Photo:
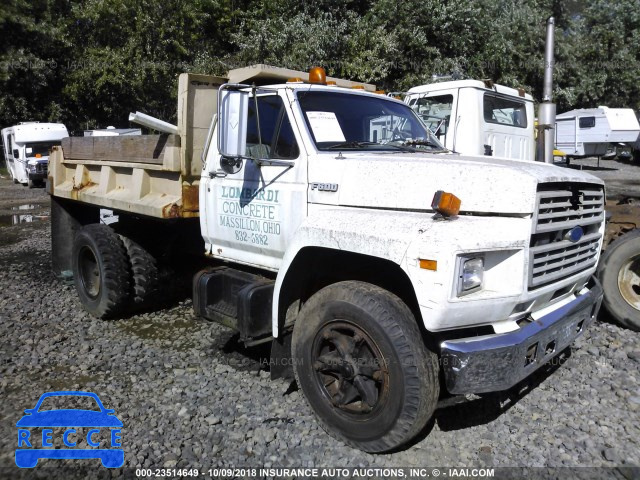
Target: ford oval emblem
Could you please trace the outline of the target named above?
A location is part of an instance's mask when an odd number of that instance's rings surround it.
[[[570,241],[574,243],[578,242],[584,236],[584,232],[582,228],[583,227],[577,226],[569,230],[565,235],[565,239]]]

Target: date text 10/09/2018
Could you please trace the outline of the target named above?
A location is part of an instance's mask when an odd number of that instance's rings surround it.
[[[135,469],[136,477],[143,478],[173,477],[248,478],[282,478],[286,477],[325,478],[368,478],[372,477],[397,478],[489,478],[495,477],[495,470],[491,468],[434,468],[430,467],[424,468],[379,468],[373,467],[359,468],[223,468],[203,469],[183,468]]]

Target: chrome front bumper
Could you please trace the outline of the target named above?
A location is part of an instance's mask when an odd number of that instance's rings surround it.
[[[480,393],[505,390],[513,386],[528,376],[566,348],[593,322],[600,308],[603,292],[599,282],[593,276],[586,291],[568,303],[513,332],[445,341],[441,343],[441,361],[444,371],[447,390],[452,394]]]

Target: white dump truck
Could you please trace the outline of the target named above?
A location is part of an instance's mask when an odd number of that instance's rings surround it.
[[[1,130],[6,165],[10,175],[14,182],[30,186],[43,185],[47,177],[48,159],[50,148],[55,145],[60,145],[61,140],[69,136],[65,125],[56,123],[23,122],[18,125]]]
[[[132,137],[72,137],[53,150],[48,182],[52,203],[52,253],[55,272],[73,276],[81,305],[94,316],[108,318],[158,304],[171,277],[164,268],[198,267],[192,279],[193,307],[199,316],[234,328],[245,345],[271,343],[271,376],[293,374],[323,428],[338,439],[368,452],[385,452],[407,443],[421,431],[432,416],[441,393],[461,394],[500,391],[513,387],[565,349],[592,324],[601,304],[602,290],[594,276],[605,227],[603,182],[590,174],[534,162],[459,155],[444,149],[406,103],[370,91],[374,87],[326,78],[319,68],[307,74],[263,66],[228,73],[229,79],[184,74],[179,78],[178,133]],[[100,208],[114,209],[119,221],[108,226],[99,223]]]

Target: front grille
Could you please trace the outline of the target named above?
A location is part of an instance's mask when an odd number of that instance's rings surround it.
[[[40,163],[36,164],[36,173],[47,173],[48,168],[48,164],[44,162],[42,163]]]
[[[604,220],[604,193],[602,187],[594,184],[578,183],[548,183],[539,185],[530,246],[529,289],[537,288],[563,279],[592,267],[597,262],[601,239],[600,228]],[[583,234],[581,238],[570,240],[569,233],[576,227],[580,227]]]

